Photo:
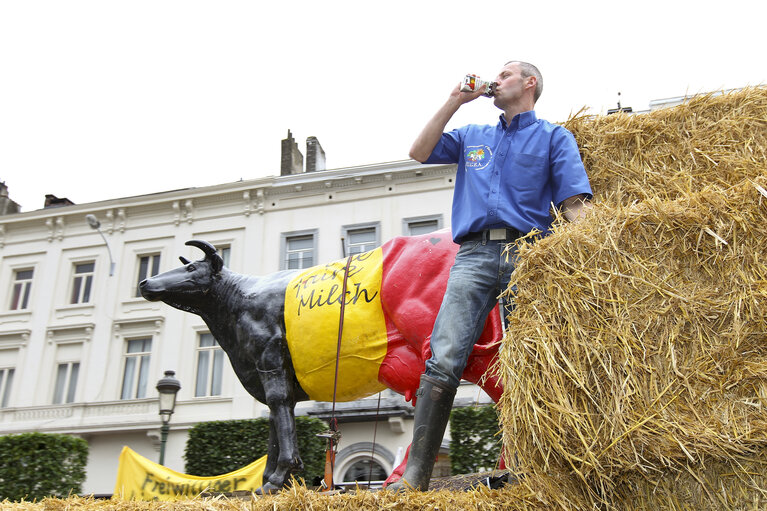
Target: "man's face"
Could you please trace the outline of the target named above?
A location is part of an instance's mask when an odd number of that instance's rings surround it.
[[[523,93],[527,79],[523,77],[519,63],[513,62],[504,66],[499,73],[495,80],[497,84],[494,96],[494,104],[499,107],[508,103],[516,101]]]

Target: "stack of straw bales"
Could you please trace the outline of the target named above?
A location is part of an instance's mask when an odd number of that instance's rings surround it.
[[[577,509],[738,509],[767,504],[767,198],[767,89],[760,88],[696,98],[681,106],[642,115],[571,119],[567,124],[580,144],[595,193],[595,206],[586,221],[574,224],[559,223],[553,234],[534,244],[523,244],[513,280],[515,307],[498,365],[506,390],[499,405],[505,447],[516,459],[524,485],[554,507]]]

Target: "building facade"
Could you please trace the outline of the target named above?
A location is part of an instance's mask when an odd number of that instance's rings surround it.
[[[171,422],[165,458],[167,467],[184,472],[183,455],[188,429],[200,421],[268,417],[267,408],[248,395],[236,378],[227,359],[199,317],[141,298],[136,285],[145,278],[181,265],[176,258],[199,259],[202,253],[184,244],[189,239],[203,239],[215,245],[232,271],[259,276],[286,268],[301,268],[340,259],[345,255],[374,248],[391,238],[449,227],[455,165],[426,166],[406,161],[323,171],[324,151],[313,151],[311,172],[284,172],[281,176],[83,204],[53,201],[54,207],[0,217],[0,435],[34,431],[73,434],[87,439],[90,449],[84,493],[110,494],[114,488],[119,454],[124,444],[155,462],[158,458],[160,433],[156,384],[166,370],[174,370],[182,386]],[[336,411],[342,433],[334,478],[338,481],[351,480],[364,470],[366,480],[374,441],[373,465],[378,478],[395,468],[412,437],[412,406],[390,390],[357,402],[337,404]],[[307,402],[298,404],[296,414],[329,418],[330,403]],[[490,400],[473,385],[460,388],[457,404]],[[87,214],[99,221],[98,229],[86,221]]]

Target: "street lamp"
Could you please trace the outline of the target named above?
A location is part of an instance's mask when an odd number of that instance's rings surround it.
[[[162,421],[161,434],[161,447],[159,464],[164,465],[165,450],[169,428],[170,417],[174,412],[176,401],[176,396],[181,387],[180,382],[174,376],[176,371],[166,370],[164,377],[159,380],[156,386],[159,393],[159,413]]]
[[[98,231],[104,241],[107,248],[110,261],[110,271],[109,276],[113,276],[115,268],[115,263],[113,259],[110,247],[107,240],[100,229],[100,223],[96,216],[92,214],[88,214],[85,218],[90,227]]]

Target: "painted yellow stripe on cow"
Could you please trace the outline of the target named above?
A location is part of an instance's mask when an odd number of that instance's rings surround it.
[[[287,341],[298,381],[312,400],[332,401],[343,281],[346,259],[321,266],[312,267],[297,275],[288,285],[285,301],[285,318]],[[337,401],[351,401],[380,391],[385,388],[378,380],[379,367],[387,352],[387,336],[385,320],[381,304],[382,250],[378,249],[352,256],[348,277],[344,323],[339,362]]]

